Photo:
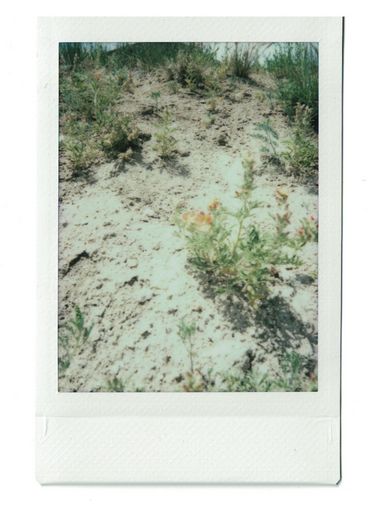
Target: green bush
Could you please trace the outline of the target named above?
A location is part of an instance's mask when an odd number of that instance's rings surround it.
[[[122,153],[124,153],[129,149],[139,148],[140,144],[140,132],[137,128],[133,126],[129,117],[119,115],[116,113],[105,116],[103,128],[101,128],[100,139],[102,149],[108,158],[112,159]]]
[[[69,73],[62,73],[60,77],[60,113],[63,114],[73,115],[77,118],[86,120],[88,122],[95,121],[100,122],[107,110],[111,109],[117,99],[119,92],[119,86],[117,78],[101,69],[91,71],[73,71]]]
[[[313,43],[283,43],[277,45],[276,51],[266,62],[266,69],[275,76],[277,88],[277,97],[290,121],[294,120],[296,107],[298,103],[309,107],[311,111],[311,125],[317,132],[318,128],[318,49]]]
[[[188,88],[193,92],[215,89],[218,84],[216,77],[216,62],[213,53],[199,50],[194,50],[190,52],[180,50],[174,59],[167,61],[166,69],[167,79],[170,81],[175,81],[184,87]]]

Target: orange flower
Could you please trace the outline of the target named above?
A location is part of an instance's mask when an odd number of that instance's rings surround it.
[[[208,209],[211,211],[212,210],[216,210],[220,208],[221,204],[221,202],[216,198],[208,205]]]
[[[186,224],[189,228],[190,226],[200,231],[208,231],[212,225],[213,219],[212,215],[201,211],[189,211],[182,214],[182,219]]]
[[[286,201],[288,197],[288,193],[284,190],[280,188],[279,187],[276,191],[276,197],[277,201],[281,202],[285,202]]]

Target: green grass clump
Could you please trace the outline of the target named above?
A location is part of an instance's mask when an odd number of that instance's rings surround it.
[[[306,366],[308,359],[294,351],[284,353],[280,361],[280,368],[279,372],[272,376],[268,374],[260,373],[257,369],[253,368],[240,374],[233,374],[226,377],[226,382],[228,391],[233,392],[315,392],[318,390],[317,377],[314,372],[309,374]]]
[[[250,73],[258,66],[260,46],[254,42],[254,44],[250,43],[245,45],[239,46],[239,43],[235,43],[234,50],[230,54],[226,56],[224,63],[227,73],[233,76],[244,79],[250,79]]]
[[[278,45],[272,57],[268,58],[266,62],[266,69],[273,74],[276,79],[277,91],[277,97],[283,109],[290,121],[294,121],[297,103],[309,107],[311,111],[311,125],[316,132],[318,129],[318,48],[313,43],[283,43]]]
[[[287,149],[282,155],[288,169],[291,174],[302,179],[313,180],[317,181],[318,177],[318,144],[317,139],[311,127],[312,110],[308,107],[297,103],[295,110],[295,118],[292,131],[292,135],[286,143]]]
[[[169,110],[165,110],[159,115],[160,119],[159,122],[156,124],[157,130],[154,135],[155,143],[153,148],[161,159],[170,159],[176,156],[177,150],[177,141],[174,135],[176,130],[173,124],[173,119],[171,114]]]
[[[86,325],[85,316],[78,306],[75,306],[74,313],[74,318],[72,318],[59,327],[59,336],[58,340],[59,346],[59,355],[58,360],[60,370],[65,370],[69,367],[72,360],[89,338],[93,327],[93,324],[89,326]]]
[[[251,158],[243,161],[244,173],[243,187],[235,194],[240,201],[240,207],[236,211],[228,210],[216,199],[208,206],[208,212],[198,211],[183,212],[177,220],[181,233],[187,241],[189,260],[201,276],[218,292],[234,293],[245,299],[251,307],[256,308],[268,295],[278,267],[282,265],[297,266],[301,263],[297,255],[298,247],[288,229],[290,222],[290,215],[287,192],[277,190],[276,197],[279,209],[274,218],[274,230],[270,231],[257,223],[254,213],[256,209],[264,206],[252,198],[254,187],[253,170],[254,172],[254,162]]]

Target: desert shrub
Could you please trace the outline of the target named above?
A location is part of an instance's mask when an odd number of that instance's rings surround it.
[[[58,355],[59,368],[63,370],[67,369],[70,365],[71,361],[88,339],[94,325],[86,326],[85,318],[84,315],[78,306],[75,306],[74,311],[74,317],[70,319],[59,327],[59,335],[58,339],[59,347],[59,357]]]
[[[309,107],[297,104],[295,111],[295,118],[293,126],[291,138],[286,141],[287,150],[281,154],[285,161],[287,169],[295,176],[308,179],[312,178],[316,179],[318,175],[318,144],[316,138],[310,126],[311,124],[312,111]]]
[[[251,71],[255,68],[258,63],[260,46],[255,43],[250,43],[239,46],[239,43],[235,43],[234,50],[230,54],[226,56],[224,63],[226,69],[228,74],[232,75],[239,78],[248,79],[250,76]]]
[[[175,156],[177,149],[177,141],[174,136],[175,128],[173,125],[173,120],[170,111],[166,109],[160,115],[160,119],[156,126],[157,130],[154,136],[155,140],[154,149],[158,154],[161,159],[169,159]]]
[[[72,178],[83,176],[87,176],[87,170],[99,159],[101,152],[91,142],[84,139],[70,138],[65,141],[64,146],[68,164],[72,172]]]
[[[251,158],[243,161],[244,173],[243,187],[235,194],[240,201],[240,207],[237,211],[228,210],[216,199],[208,207],[208,211],[187,211],[178,216],[177,223],[187,243],[190,262],[201,276],[218,292],[234,293],[246,299],[250,307],[257,307],[267,296],[279,265],[297,265],[301,263],[297,255],[298,247],[288,229],[290,222],[290,215],[287,192],[277,190],[276,197],[279,210],[274,219],[274,230],[270,231],[257,223],[254,211],[263,205],[252,198],[254,187],[254,162]]]
[[[91,71],[84,70],[67,73],[62,73],[60,79],[60,114],[72,114],[78,119],[83,119],[89,122],[94,121],[100,122],[105,112],[113,106],[119,94],[119,87],[117,78],[101,69]]]
[[[203,91],[213,89],[219,84],[216,75],[216,64],[213,53],[200,50],[194,50],[190,52],[186,51],[179,51],[175,58],[168,61],[166,65],[166,73],[168,81],[175,81],[182,86],[187,88],[193,92]]]
[[[116,113],[114,114],[110,114],[104,118],[104,123],[101,129],[100,138],[101,147],[109,159],[112,159],[116,157],[120,154],[125,153],[130,149],[137,149],[140,145],[140,131],[134,126],[133,126],[130,118]]]
[[[318,49],[313,43],[284,43],[278,45],[274,53],[266,62],[266,68],[276,77],[277,91],[277,96],[288,118],[293,122],[295,115],[295,110],[298,103],[309,107],[311,111],[311,126],[318,131]]]
[[[294,351],[290,352],[285,352],[280,359],[280,368],[279,372],[273,375],[262,373],[255,368],[239,374],[234,374],[228,375],[225,379],[228,391],[235,392],[313,392],[318,390],[317,379],[315,372],[309,373],[307,366],[308,362],[308,358]]]

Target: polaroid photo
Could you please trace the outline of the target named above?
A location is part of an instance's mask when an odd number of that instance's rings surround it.
[[[40,484],[94,483],[274,483],[337,484],[341,477],[340,452],[340,361],[343,18],[147,18],[40,18],[39,29],[39,316],[36,469]]]

